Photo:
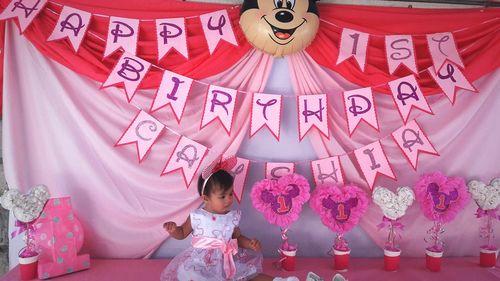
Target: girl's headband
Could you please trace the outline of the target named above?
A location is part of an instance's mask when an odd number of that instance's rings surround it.
[[[210,177],[216,172],[220,170],[224,170],[228,172],[235,167],[237,163],[237,159],[234,155],[227,157],[223,158],[222,154],[220,157],[219,157],[202,171],[202,177],[204,181],[202,188],[201,195],[203,195],[207,183]]]

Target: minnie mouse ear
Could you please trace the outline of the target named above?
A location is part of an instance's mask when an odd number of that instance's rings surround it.
[[[224,157],[222,155],[219,157],[202,171],[202,178],[206,180],[209,177],[214,173],[220,170],[224,170],[228,172],[235,167],[237,163],[237,157],[233,155],[222,158]]]

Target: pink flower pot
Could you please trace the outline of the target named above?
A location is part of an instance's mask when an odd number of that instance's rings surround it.
[[[338,250],[334,249],[334,266],[335,270],[340,271],[347,271],[349,264],[350,250],[344,250],[346,251]]]
[[[427,250],[426,251],[426,268],[433,272],[439,272],[441,269],[441,264],[442,260],[443,252],[438,252]]]
[[[281,265],[284,270],[290,271],[294,271],[295,269],[295,259],[297,250],[289,250],[291,251],[280,250],[281,256]]]
[[[33,279],[37,277],[37,270],[39,254],[35,256],[27,257],[18,257],[19,261],[19,267],[21,280],[29,280]]]
[[[387,249],[384,249],[384,269],[387,271],[394,271],[398,270],[400,261],[400,257],[401,251],[395,249],[391,250]]]
[[[480,266],[483,267],[495,267],[497,261],[498,251],[497,249],[485,248],[481,248],[480,251]]]

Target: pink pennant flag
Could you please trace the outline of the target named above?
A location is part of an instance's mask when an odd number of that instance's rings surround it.
[[[200,15],[200,18],[205,36],[208,46],[210,54],[212,55],[220,40],[226,41],[236,46],[239,46],[236,39],[231,25],[231,21],[227,12],[227,10],[221,10],[214,12]]]
[[[124,51],[134,55],[136,55],[136,51],[137,47],[139,26],[139,20],[135,19],[115,17],[110,17],[107,37],[105,50],[103,58],[105,58],[113,53],[121,47]]]
[[[200,128],[201,129],[216,119],[220,119],[219,120],[230,137],[231,130],[237,94],[237,90],[226,88],[210,85],[208,90],[207,97],[205,103],[203,115]]]
[[[419,152],[430,153],[428,154],[440,156],[436,150],[431,143],[426,135],[414,119],[407,124],[392,133],[392,136],[397,144],[412,166],[416,170],[418,162],[418,158]]]
[[[0,20],[4,20],[16,17],[18,18],[20,28],[22,34],[33,20],[42,10],[45,6],[48,0],[12,0],[2,12],[0,15]]]
[[[128,53],[123,53],[121,57],[108,77],[101,87],[102,88],[108,87],[123,82],[128,102],[131,101],[140,83],[146,75],[150,67],[150,63],[140,58],[135,56]]]
[[[385,153],[379,140],[370,144],[360,148],[354,151],[357,160],[359,164],[365,178],[370,188],[373,189],[373,186],[378,175],[381,174],[393,179],[396,180],[396,178],[388,161]]]
[[[348,91],[343,92],[345,110],[347,118],[347,122],[349,131],[351,137],[354,131],[363,119],[368,124],[378,131],[379,131],[379,126],[377,117],[375,109],[375,105],[373,97],[372,89],[369,87]]]
[[[165,70],[162,78],[161,83],[155,95],[154,100],[151,106],[150,111],[151,113],[156,111],[168,105],[170,106],[175,116],[178,123],[180,123],[186,104],[187,99],[193,82],[193,79]]]
[[[339,156],[331,157],[313,161],[311,161],[311,169],[314,177],[315,185],[330,183],[335,184],[344,185],[344,180],[343,171],[340,162]]]
[[[429,67],[428,71],[432,77],[440,87],[451,102],[454,105],[456,94],[457,87],[474,92],[478,92],[478,90],[469,82],[465,76],[457,66],[452,63],[445,63],[444,67],[442,67],[438,74],[433,67]]]
[[[233,177],[234,178],[233,189],[235,196],[238,202],[241,203],[242,198],[246,181],[247,178],[250,165],[250,160],[237,157],[237,162],[234,168],[230,171],[229,172]]]
[[[353,57],[357,61],[358,65],[362,71],[364,71],[366,62],[366,57],[367,49],[369,38],[369,34],[347,28],[343,28],[340,42],[339,55],[337,59],[336,66],[351,57]]]
[[[328,112],[327,108],[328,100],[327,95],[324,94],[320,95],[301,95],[297,97],[298,114],[299,132],[299,137],[301,142],[303,138],[308,132],[312,127],[316,127],[325,137],[329,139],[328,120]]]
[[[411,75],[394,80],[388,83],[391,89],[393,99],[397,106],[405,125],[407,121],[410,113],[410,112],[413,107],[417,108],[430,114],[433,114],[416,80],[415,76],[412,73]]]
[[[418,71],[416,63],[415,52],[413,43],[411,35],[389,35],[385,37],[385,41],[387,60],[390,74],[393,74],[400,65],[404,65],[411,71],[418,76]]]
[[[168,174],[177,170],[181,170],[187,189],[189,187],[201,163],[206,155],[207,151],[206,147],[188,138],[181,136],[163,170],[161,174],[162,176]]]
[[[188,54],[187,41],[185,25],[185,18],[174,18],[170,19],[156,19],[156,34],[157,38],[158,58],[158,62],[172,49],[177,51],[187,59],[189,59]]]
[[[83,39],[84,38],[91,19],[91,13],[90,13],[73,8],[72,7],[64,6],[62,11],[56,24],[53,30],[51,35],[49,36],[48,41],[56,40],[63,38],[68,38],[75,52],[78,52],[80,46]]]
[[[263,127],[267,127],[278,141],[280,137],[280,132],[282,105],[282,96],[280,95],[265,94],[259,93],[254,93],[253,95],[251,117],[250,138],[258,131]]]
[[[438,72],[447,60],[448,61],[452,62],[464,68],[464,65],[458,51],[454,38],[453,34],[450,32],[446,32],[442,33],[428,34],[427,37],[427,41],[430,53],[433,61],[434,69]]]
[[[145,155],[149,152],[152,146],[157,139],[160,134],[165,127],[163,124],[145,112],[141,110],[135,117],[134,119],[127,129],[114,146],[118,146],[135,143],[136,145],[139,162],[143,160]]]
[[[295,163],[271,162],[266,162],[265,167],[265,178],[268,179],[277,179],[285,175],[295,173]]]

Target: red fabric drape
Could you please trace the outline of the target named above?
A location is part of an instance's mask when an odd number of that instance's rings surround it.
[[[376,91],[389,93],[389,89],[385,84],[390,81],[412,73],[405,68],[400,68],[395,72],[395,76],[389,75],[385,50],[384,36],[396,34],[412,35],[415,47],[417,65],[420,73],[419,83],[425,95],[441,92],[428,73],[424,70],[432,65],[431,57],[427,47],[426,34],[442,32],[453,32],[454,37],[465,66],[465,75],[471,82],[500,66],[500,9],[423,9],[384,7],[350,6],[323,5],[319,4],[320,17],[322,21],[316,38],[307,49],[308,54],[318,63],[339,73],[348,80],[363,87],[370,87],[379,86]],[[365,71],[361,71],[355,61],[351,58],[336,66],[339,49],[339,42],[342,28],[349,28],[370,34]]]
[[[141,19],[137,55],[161,67],[195,79],[200,79],[218,74],[232,66],[251,48],[238,26],[239,14],[239,8],[226,5],[215,4],[189,3],[171,0],[163,1],[130,1],[88,0],[86,1],[63,1],[49,2],[45,8],[25,31],[24,36],[45,55],[73,70],[101,82],[105,80],[119,57],[120,51],[103,60],[109,16],[116,16]],[[86,11],[91,12],[93,16],[85,38],[77,55],[67,40],[47,41],[58,19],[62,4]],[[188,42],[189,61],[175,51],[170,52],[161,61],[157,63],[157,50],[154,18],[173,18],[185,16]],[[221,40],[214,54],[210,55],[198,15],[227,8],[239,46],[235,46]],[[141,84],[141,88],[153,88],[159,85],[162,73],[161,69],[153,68]],[[1,0],[2,9],[11,1]]]

